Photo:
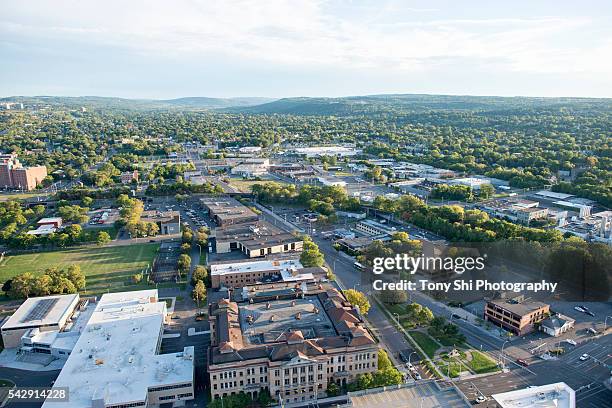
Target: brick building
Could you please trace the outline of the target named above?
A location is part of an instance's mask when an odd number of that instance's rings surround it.
[[[47,175],[47,170],[46,166],[24,167],[20,162],[16,154],[13,153],[9,154],[0,154],[0,188],[9,189],[33,190],[41,183]]]

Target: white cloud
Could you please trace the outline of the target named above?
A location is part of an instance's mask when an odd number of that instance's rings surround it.
[[[393,3],[380,7],[375,3],[363,8],[358,14],[340,14],[331,6],[336,4],[320,0],[212,1],[111,0],[102,2],[57,0],[49,1],[16,1],[4,3],[0,15],[0,35],[7,41],[18,43],[26,37],[42,44],[89,44],[94,51],[97,46],[114,47],[140,55],[199,58],[204,59],[212,55],[223,55],[240,60],[307,67],[325,67],[419,71],[467,60],[486,69],[503,69],[511,71],[541,73],[586,72],[600,73],[612,71],[612,42],[609,29],[589,43],[573,43],[570,37],[588,32],[592,19],[550,16],[525,18],[440,18],[437,8],[412,8]]]

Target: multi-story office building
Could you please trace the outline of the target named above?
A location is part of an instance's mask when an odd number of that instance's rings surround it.
[[[312,401],[324,395],[329,383],[344,384],[354,381],[359,374],[376,372],[378,346],[366,327],[359,312],[330,283],[304,283],[289,286],[283,284],[260,286],[245,288],[241,291],[232,291],[232,299],[224,298],[211,302],[209,316],[211,327],[211,344],[208,357],[208,369],[212,398],[218,398],[243,392],[255,397],[261,392],[267,391],[278,402],[291,403]]]
[[[518,336],[524,335],[534,330],[535,323],[539,323],[548,317],[550,313],[550,305],[538,301],[526,300],[521,295],[516,297],[505,299],[496,299],[488,301],[485,308],[484,317],[487,320],[513,333]]]
[[[201,203],[212,219],[216,222],[218,226],[223,227],[229,225],[239,224],[243,223],[256,222],[259,218],[257,214],[249,208],[245,206],[235,199],[230,197],[206,197],[201,199]]]
[[[529,225],[530,222],[534,220],[545,218],[548,216],[548,208],[533,207],[531,208],[521,208],[516,210],[516,216],[518,222],[525,225]]]
[[[229,288],[238,288],[259,283],[286,282],[293,282],[316,281],[326,277],[327,270],[321,267],[304,268],[297,258],[289,258],[285,259],[245,260],[238,260],[215,262],[210,265],[210,272],[212,287],[216,289],[222,286]]]
[[[285,232],[275,227],[266,221],[256,221],[258,222],[243,223],[216,228],[212,237],[217,253],[226,253],[234,250],[238,250],[242,252],[249,258],[253,258],[290,252],[300,252],[303,248],[303,239],[291,233]]]
[[[32,190],[38,186],[44,179],[47,175],[47,171],[46,166],[23,167],[16,154],[13,153],[9,154],[0,154],[0,188],[9,189],[15,189]]]
[[[391,235],[396,232],[397,232],[395,228],[380,223],[373,220],[366,219],[361,221],[356,224],[355,229],[356,230],[365,234],[373,236],[382,235]]]

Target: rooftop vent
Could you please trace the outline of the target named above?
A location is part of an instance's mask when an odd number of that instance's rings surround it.
[[[299,313],[296,313],[295,318],[297,320],[301,320],[302,316],[301,312],[297,312]]]

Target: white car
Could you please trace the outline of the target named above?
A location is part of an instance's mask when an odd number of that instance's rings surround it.
[[[585,360],[589,359],[590,356],[589,355],[585,353],[586,354],[584,354],[578,359],[581,361],[587,361]]]
[[[584,313],[586,312],[585,309],[581,308],[583,307],[576,306],[573,308],[577,311]]]
[[[575,346],[577,345],[576,341],[575,341],[572,339],[567,339],[564,341],[571,345]]]
[[[485,402],[486,400],[486,399],[483,395],[479,395],[476,399],[476,403],[480,404],[481,403]]]

